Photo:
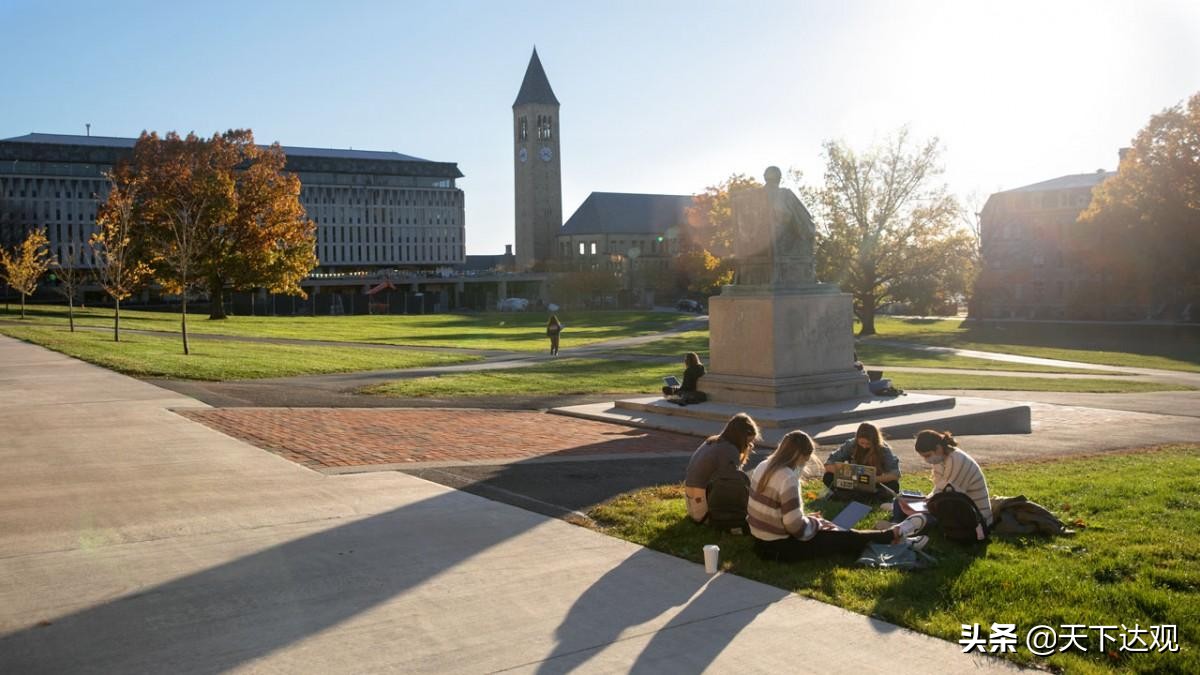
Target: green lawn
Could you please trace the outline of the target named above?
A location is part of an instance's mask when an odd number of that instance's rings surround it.
[[[877,338],[906,341],[937,346],[997,352],[1109,365],[1200,372],[1200,326],[1080,324],[1028,322],[1000,322],[876,317]],[[864,338],[859,344],[869,344],[873,338]]]
[[[189,333],[216,334],[240,337],[269,337],[331,341],[536,352],[549,349],[544,327],[549,314],[537,312],[502,313],[312,317],[261,317],[237,316],[213,322],[203,314],[189,314]],[[562,338],[563,349],[597,342],[658,332],[692,318],[681,314],[660,312],[593,311],[558,313],[565,326]],[[178,332],[180,322],[179,313],[122,310],[122,328]],[[67,324],[65,307],[36,305],[27,309],[29,324],[59,326]],[[77,312],[76,325],[112,327],[111,308],[89,308]],[[0,313],[0,319],[15,320],[18,315]]]
[[[603,393],[637,393],[652,394],[661,392],[662,378],[668,375],[682,376],[682,364],[663,364],[616,360],[582,359],[567,359],[524,368],[451,374],[400,380],[363,389],[363,393],[402,397],[453,397],[537,394],[542,395],[565,395]]]
[[[915,367],[1046,373],[1068,373],[1097,375],[1102,373],[1095,370],[1023,364],[977,358],[959,356],[952,354],[929,353],[916,350],[877,344],[867,340],[856,343],[856,352],[860,360],[870,369],[885,369],[889,367]],[[1119,374],[1103,373],[1110,377],[1120,377]]]
[[[893,386],[900,389],[925,390],[950,389],[1058,392],[1091,393],[1135,393],[1165,391],[1191,391],[1191,387],[1176,384],[1124,379],[1098,378],[1059,378],[971,375],[936,373],[895,372],[884,374],[893,381]]]
[[[631,360],[566,359],[522,368],[449,374],[400,380],[365,388],[363,393],[402,397],[458,397],[512,395],[536,395],[547,396],[602,393],[621,394],[652,394],[660,391],[663,377],[669,375],[682,376],[683,363],[649,363]],[[888,375],[900,389],[962,389],[1091,392],[1099,393],[1186,390],[1183,386],[1116,379],[1064,379],[965,375],[932,373],[896,373]],[[703,391],[703,378],[699,386]]]
[[[1032,464],[1013,464],[985,468],[993,494],[1023,494],[1049,508],[1081,530],[1072,538],[994,538],[987,546],[963,547],[934,536],[929,551],[940,560],[936,568],[913,573],[855,568],[849,559],[789,564],[761,562],[753,553],[750,538],[716,534],[687,520],[680,486],[649,488],[619,497],[590,511],[602,532],[699,563],[703,544],[719,543],[725,570],[951,641],[959,640],[962,624],[981,624],[985,635],[992,622],[1016,624],[1021,638],[1015,659],[1073,673],[1200,673],[1200,479],[1200,445],[1187,445],[1142,453]],[[1171,623],[1177,626],[1180,653],[1096,653],[1096,631],[1091,631],[1088,653],[1070,651],[1043,658],[1030,655],[1022,638],[1034,625],[1127,625],[1144,627]],[[842,503],[813,501],[808,507],[831,517],[842,509]],[[928,490],[929,480],[905,476],[903,488]],[[877,509],[858,525],[865,528],[885,515]],[[814,500],[820,482],[805,485],[806,501]]]
[[[479,360],[476,356],[368,348],[287,345],[219,340],[191,340],[191,355],[183,356],[181,338],[175,337],[123,334],[120,342],[113,342],[110,332],[86,331],[70,332],[64,328],[15,326],[0,324],[0,332],[128,375],[216,381],[449,365]]]

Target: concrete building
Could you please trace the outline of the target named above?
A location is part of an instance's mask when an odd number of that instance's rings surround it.
[[[455,185],[463,175],[454,162],[437,162],[392,152],[286,147],[287,171],[298,174],[302,185],[300,200],[317,227],[318,274],[371,271],[381,269],[430,270],[462,264],[465,260],[464,192]],[[45,226],[54,253],[65,261],[68,245],[79,246],[83,251],[82,266],[90,266],[86,243],[95,227],[96,211],[107,195],[108,183],[103,173],[131,152],[137,139],[35,133],[0,141],[0,244],[12,245],[33,228]]]
[[[513,107],[513,129],[516,265],[519,270],[540,269],[554,256],[556,239],[562,224],[562,206],[559,103],[553,92],[535,48]]]
[[[687,195],[671,195],[592,192],[563,226],[557,238],[557,257],[563,261],[576,263],[592,261],[611,256],[630,258],[648,264],[666,265],[672,255],[679,252],[679,239],[687,224],[687,209],[692,203],[692,197]]]
[[[1132,309],[1103,304],[1103,272],[1090,263],[1094,248],[1105,245],[1076,221],[1089,204],[1094,188],[1115,173],[1101,170],[1094,173],[1065,176],[990,195],[980,215],[983,267],[976,286],[973,315],[979,318],[1067,319],[1082,318],[1121,318]]]

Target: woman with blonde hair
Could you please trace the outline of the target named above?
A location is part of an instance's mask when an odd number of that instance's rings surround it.
[[[815,446],[813,439],[801,430],[786,433],[774,452],[756,467],[751,476],[751,493],[748,506],[748,524],[755,541],[755,552],[760,558],[785,562],[797,561],[842,554],[859,554],[868,543],[891,544],[896,536],[894,530],[845,530],[822,518],[819,513],[805,514],[800,487],[800,469],[811,459]],[[906,542],[915,549],[923,548],[928,539],[915,536]]]
[[[755,442],[759,437],[759,428],[751,417],[743,412],[731,417],[720,434],[708,438],[694,451],[687,468],[684,485],[688,516],[697,523],[704,522],[709,513],[707,491],[712,478],[721,471],[735,470],[739,472],[751,453]]]

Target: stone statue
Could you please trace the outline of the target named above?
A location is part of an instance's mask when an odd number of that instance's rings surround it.
[[[765,187],[745,191],[734,194],[732,207],[735,224],[734,247],[736,258],[736,286],[762,286],[774,288],[794,288],[816,284],[814,249],[815,225],[811,216],[799,198],[789,189],[780,187],[781,170],[771,165],[764,173]]]

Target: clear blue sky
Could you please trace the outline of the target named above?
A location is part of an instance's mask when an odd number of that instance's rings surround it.
[[[265,2],[110,2],[0,0],[0,138],[37,132],[81,134],[89,121],[94,135],[135,136],[143,129],[212,132],[233,127],[251,127],[260,141],[306,146],[390,150],[458,164],[465,175],[468,253],[494,253],[513,240],[511,106],[535,43],[561,107],[564,218],[593,190],[692,194],[736,171],[759,175],[767,164],[801,169],[809,182],[821,178],[821,141],[836,137],[860,148],[908,123],[917,135],[943,139],[947,182],[960,195],[989,193],[1067,174],[1115,168],[1117,152],[1154,113],[1200,90],[1200,2],[838,2],[722,3],[700,2]]]

